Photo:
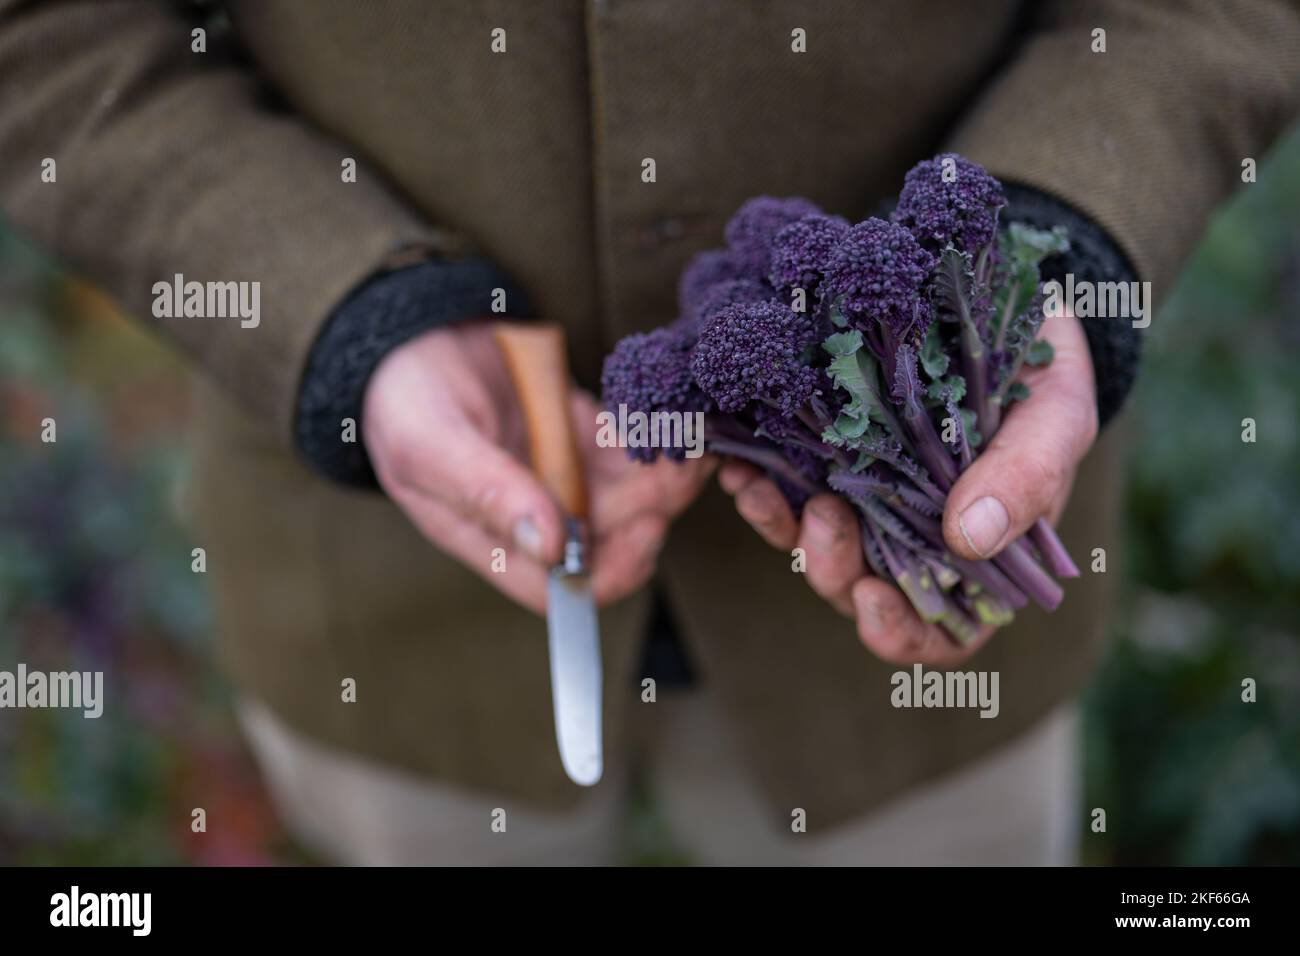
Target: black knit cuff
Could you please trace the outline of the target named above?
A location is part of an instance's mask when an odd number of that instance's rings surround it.
[[[304,371],[298,397],[295,431],[297,447],[317,473],[343,484],[360,488],[378,487],[361,434],[363,399],[368,380],[380,361],[393,349],[426,331],[468,318],[492,314],[494,289],[504,289],[508,315],[529,315],[524,294],[490,262],[477,258],[454,260],[428,260],[406,268],[374,276],[352,292],[331,314],[312,348]],[[345,441],[344,420],[350,418],[356,423],[354,440]]]
[[[1002,222],[1018,221],[1044,230],[1060,224],[1068,230],[1070,249],[1067,253],[1047,259],[1041,267],[1042,281],[1056,280],[1064,284],[1066,274],[1073,274],[1076,282],[1130,282],[1139,279],[1136,270],[1116,243],[1088,217],[1059,199],[1024,185],[1006,183],[1003,188],[1009,204],[1001,213]],[[1079,320],[1087,338],[1095,374],[1099,421],[1103,427],[1119,412],[1135,380],[1141,357],[1142,334],[1128,321],[1113,317],[1086,317]]]

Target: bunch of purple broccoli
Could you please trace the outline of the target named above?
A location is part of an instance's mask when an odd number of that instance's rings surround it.
[[[679,283],[680,318],[669,326],[622,339],[605,363],[602,382],[606,407],[644,412],[703,412],[706,445],[710,451],[752,462],[772,475],[797,512],[812,494],[834,491],[857,508],[866,560],[876,575],[895,581],[924,620],[938,623],[960,644],[973,639],[982,624],[1006,624],[1030,599],[1052,611],[1063,597],[1057,578],[1079,574],[1051,527],[1043,520],[990,561],[968,561],[945,548],[940,520],[948,491],[997,429],[1007,406],[1028,394],[1016,377],[1024,364],[1043,365],[1052,359],[1050,344],[1035,337],[1043,320],[1038,267],[1045,257],[1069,248],[1063,230],[1042,231],[1015,222],[1000,230],[1001,185],[981,167],[951,153],[918,164],[908,173],[891,221],[874,218],[852,225],[803,199],[754,198],[742,205],[725,229],[727,248],[700,253],[687,267]],[[629,454],[651,462],[662,449],[634,447]]]

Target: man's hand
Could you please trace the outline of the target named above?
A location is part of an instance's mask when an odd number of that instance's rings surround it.
[[[1027,368],[1020,378],[1032,390],[1029,398],[1012,406],[994,438],[952,488],[943,517],[945,543],[952,552],[967,559],[991,558],[1043,516],[1055,524],[1067,501],[1077,466],[1094,441],[1098,430],[1093,370],[1085,337],[1077,319],[1069,315],[1047,318],[1040,335],[1054,345],[1055,359],[1044,368]],[[836,495],[818,495],[807,504],[801,523],[797,521],[776,486],[748,464],[729,462],[720,470],[720,485],[734,497],[738,512],[770,543],[781,550],[803,547],[807,557],[806,578],[815,591],[843,613],[855,619],[861,641],[882,659],[897,663],[957,664],[975,651],[994,631],[987,626],[970,646],[959,647],[936,625],[923,622],[894,584],[868,576],[854,510]]]
[[[465,564],[519,603],[541,613],[546,607],[546,574],[560,558],[563,544],[562,518],[555,502],[527,467],[527,434],[508,372],[486,325],[470,324],[426,332],[387,355],[369,380],[363,408],[363,439],[381,485],[427,539]],[[651,467],[629,461],[623,449],[596,447],[597,404],[591,396],[574,388],[571,405],[589,484],[593,594],[602,605],[631,594],[649,579],[670,521],[695,498],[711,469],[705,458],[679,465],[663,459]],[[506,548],[506,572],[492,573],[492,550]]]

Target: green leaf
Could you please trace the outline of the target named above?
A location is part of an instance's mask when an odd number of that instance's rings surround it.
[[[941,310],[949,312],[965,325],[973,321],[971,306],[975,277],[971,256],[950,245],[941,253],[940,263],[934,274],[934,285],[936,301]]]
[[[927,376],[933,380],[938,380],[946,373],[950,362],[949,356],[944,352],[939,323],[932,323],[928,331],[920,353],[920,362]]]
[[[1049,230],[1041,230],[1023,223],[1011,222],[1007,230],[1007,236],[1010,241],[1012,256],[1024,261],[1031,261],[1036,266],[1049,256],[1069,251],[1070,247],[1067,230],[1062,226],[1057,226]]]
[[[872,424],[868,418],[853,418],[842,414],[837,416],[835,422],[825,428],[821,435],[822,441],[833,446],[850,450],[860,450],[872,437]]]
[[[1044,339],[1036,339],[1028,347],[1025,354],[1025,361],[1029,366],[1040,367],[1050,364],[1054,357],[1054,349],[1051,343]]]
[[[928,398],[940,403],[945,403],[949,401],[956,403],[960,403],[966,395],[966,381],[961,375],[954,375],[941,380],[931,383],[926,392]]]
[[[977,416],[975,411],[962,408],[959,412],[962,420],[962,424],[966,439],[972,449],[979,447],[982,442],[982,436],[977,429]]]
[[[829,317],[833,326],[837,328],[844,328],[848,326],[848,320],[844,315],[842,309],[842,302],[843,298],[842,296],[835,299],[829,309]]]
[[[832,357],[840,357],[854,354],[862,347],[863,343],[862,333],[855,329],[845,332],[832,334],[823,341],[822,346]]]
[[[1017,381],[1012,383],[1007,387],[1005,404],[1008,408],[1013,402],[1023,400],[1029,397],[1030,393],[1029,388],[1022,382]]]
[[[831,429],[847,440],[860,437],[868,422],[873,420],[882,423],[889,421],[877,395],[878,376],[876,360],[864,349],[861,332],[857,329],[829,336],[823,343],[823,348],[834,357],[827,370],[835,387],[845,390],[851,397],[851,401],[841,409],[840,414]]]
[[[1065,228],[1058,225],[1051,230],[1040,230],[1022,223],[1012,222],[999,238],[1001,257],[1006,269],[1006,275],[994,295],[994,321],[999,327],[994,329],[995,336],[1000,330],[1001,322],[1018,317],[1029,308],[1038,289],[1040,263],[1048,256],[1068,251],[1070,246]]]
[[[845,439],[853,439],[860,438],[866,430],[870,423],[870,418],[866,416],[858,417],[852,416],[842,411],[837,417],[832,427]]]

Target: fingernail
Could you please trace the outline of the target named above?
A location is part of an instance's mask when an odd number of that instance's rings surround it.
[[[525,517],[516,521],[512,532],[515,546],[536,560],[542,560],[542,533],[530,517]]]
[[[974,551],[982,557],[986,557],[992,553],[1005,534],[1009,526],[1009,516],[1006,508],[996,497],[986,496],[977,500],[963,511],[959,517],[959,527],[965,539]]]

